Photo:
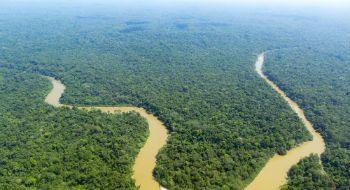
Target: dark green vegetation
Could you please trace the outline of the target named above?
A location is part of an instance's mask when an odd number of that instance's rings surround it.
[[[262,80],[256,74],[253,67],[257,54],[269,49],[298,48],[302,51],[312,51],[317,45],[313,41],[326,41],[326,34],[320,39],[305,40],[311,35],[303,31],[322,29],[322,33],[328,33],[329,28],[310,25],[314,23],[323,23],[322,19],[308,15],[296,17],[293,13],[265,12],[252,12],[231,8],[214,11],[203,9],[188,10],[179,8],[174,14],[175,7],[147,8],[143,9],[137,8],[128,9],[117,6],[104,6],[100,4],[85,7],[56,5],[41,11],[40,6],[35,4],[22,9],[15,6],[8,8],[4,5],[0,22],[0,68],[8,68],[57,77],[68,87],[63,99],[64,103],[76,105],[97,105],[130,104],[143,107],[163,120],[171,132],[168,144],[159,155],[155,176],[161,184],[172,189],[241,189],[250,182],[273,154],[277,152],[281,153],[310,138],[301,123],[283,100]],[[345,184],[347,177],[346,165],[337,165],[341,160],[349,162],[346,153],[336,152],[325,163],[333,163],[326,167],[337,184]],[[341,138],[341,133],[349,124],[348,120],[342,120],[344,127],[335,127],[335,138]],[[131,158],[135,153],[125,152],[121,155]],[[344,62],[349,59],[341,51],[340,55]],[[347,29],[338,31],[346,38]],[[347,115],[350,112],[333,112]],[[299,74],[305,70],[295,69]],[[333,97],[332,91],[326,91]],[[345,89],[350,86],[345,84]]]
[[[134,182],[131,177],[134,158],[145,141],[147,133],[147,122],[137,114],[132,113],[117,115],[104,114],[98,111],[87,112],[76,109],[57,109],[45,104],[43,100],[50,87],[48,80],[37,75],[19,72],[14,70],[1,69],[0,74],[0,168],[0,189],[12,189],[16,190],[23,189],[136,189]]]
[[[131,104],[143,107],[160,117],[165,123],[171,132],[168,144],[159,155],[155,176],[164,186],[173,189],[201,189],[206,188],[241,189],[252,180],[259,170],[274,153],[283,152],[310,138],[300,121],[284,101],[262,80],[258,77],[252,68],[256,58],[253,52],[259,52],[253,47],[252,34],[243,37],[239,32],[248,28],[236,28],[245,21],[233,25],[221,24],[208,20],[204,22],[196,19],[177,21],[173,18],[157,19],[144,16],[152,22],[141,21],[130,23],[129,19],[116,18],[93,16],[78,17],[74,16],[54,16],[50,14],[39,20],[33,20],[33,16],[26,18],[11,17],[1,25],[4,33],[11,34],[2,45],[9,48],[1,54],[2,66],[59,77],[68,88],[63,98],[64,103],[75,105],[96,105]],[[27,28],[31,30],[16,30],[22,27]],[[187,27],[178,23],[187,23]]]
[[[292,167],[288,174],[288,183],[281,189],[284,190],[316,190],[314,189],[321,190],[329,190],[334,189],[334,185],[332,181],[328,175],[322,170],[322,166],[320,164],[320,160],[318,156],[316,155],[311,155],[311,156],[303,159],[295,166]]]
[[[307,30],[314,34],[319,35],[308,35],[307,43],[300,47],[296,48],[274,51],[267,54],[266,69],[270,78],[276,82],[280,87],[306,111],[306,115],[314,125],[317,130],[321,132],[326,142],[327,150],[321,157],[325,171],[329,174],[338,189],[350,189],[350,83],[350,38],[349,34],[350,30],[350,25],[347,23],[341,26],[330,23],[326,25],[313,25]]]

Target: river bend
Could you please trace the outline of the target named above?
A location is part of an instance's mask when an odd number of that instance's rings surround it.
[[[120,107],[106,106],[104,107],[79,107],[80,109],[91,110],[95,109],[104,112],[110,113],[127,112],[134,111],[139,113],[143,117],[147,120],[149,127],[150,134],[144,145],[141,149],[136,158],[133,167],[133,177],[135,180],[136,186],[140,186],[140,190],[166,190],[165,188],[160,186],[158,182],[154,179],[153,174],[153,170],[156,165],[156,157],[159,151],[166,143],[168,136],[168,132],[166,128],[162,122],[158,118],[151,114],[147,112],[142,108],[129,106],[125,107]],[[65,87],[60,81],[50,77],[49,78],[53,86],[53,87],[45,99],[45,102],[51,105],[56,107],[60,107],[64,106],[73,107],[69,105],[65,105],[61,104],[59,100],[64,92]]]
[[[247,186],[246,190],[274,190],[278,189],[287,182],[287,174],[291,167],[299,162],[301,159],[306,157],[313,153],[320,155],[325,151],[325,145],[324,141],[322,137],[313,127],[311,122],[305,117],[304,112],[297,103],[290,99],[279,87],[266,77],[263,71],[264,53],[259,55],[257,60],[255,64],[255,70],[261,78],[283,98],[297,115],[303,123],[306,128],[312,136],[313,140],[302,143],[296,147],[288,151],[287,150],[287,154],[282,156],[277,154],[272,157],[262,169],[253,181]]]
[[[267,78],[263,71],[264,53],[259,55],[255,65],[255,69],[258,75],[285,100],[292,109],[298,116],[312,136],[314,140],[305,142],[288,151],[286,155],[274,155],[267,163],[252,182],[246,188],[246,190],[275,190],[280,188],[286,181],[287,174],[291,167],[299,162],[301,159],[306,157],[313,153],[320,155],[325,151],[325,144],[321,135],[317,132],[316,132],[311,123],[305,116],[303,110],[292,100],[275,84]],[[149,137],[137,156],[133,168],[133,177],[141,190],[164,190],[153,177],[152,173],[156,163],[156,156],[159,150],[166,144],[168,133],[162,122],[158,120],[155,116],[146,112],[143,108],[133,107],[114,107],[81,107],[79,108],[88,110],[97,109],[106,112],[114,113],[118,111],[121,112],[135,111],[137,112],[148,121],[150,133]],[[57,107],[66,106],[70,107],[72,106],[60,104],[59,100],[63,93],[64,93],[65,87],[61,82],[53,78],[49,77],[52,84],[53,88],[47,96],[45,100],[47,103]]]

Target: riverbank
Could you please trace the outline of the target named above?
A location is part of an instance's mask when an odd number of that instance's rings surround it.
[[[168,136],[168,132],[166,128],[160,120],[156,117],[148,112],[142,108],[134,107],[131,106],[127,107],[109,107],[79,107],[80,109],[91,110],[95,109],[103,112],[110,113],[117,113],[134,111],[139,113],[143,117],[147,120],[149,127],[150,134],[146,142],[135,159],[135,163],[133,167],[133,177],[135,180],[136,186],[140,186],[140,190],[164,190],[165,188],[161,187],[157,181],[153,177],[153,170],[156,165],[156,157],[160,149],[166,144]],[[59,100],[64,92],[65,87],[60,81],[50,77],[49,78],[53,86],[52,89],[45,99],[45,102],[53,106],[58,107],[66,106],[71,107],[70,105],[65,105],[61,104]]]
[[[320,155],[325,151],[325,145],[324,141],[322,137],[313,127],[311,122],[305,117],[304,112],[299,106],[299,105],[292,100],[275,84],[270,80],[266,76],[263,71],[264,53],[259,55],[257,60],[255,64],[255,70],[261,78],[271,86],[288,104],[297,115],[303,123],[312,136],[314,140],[305,142],[294,148],[288,151],[287,150],[287,154],[282,156],[277,154],[271,158],[259,173],[253,181],[247,186],[246,190],[272,190],[279,189],[282,185],[286,183],[287,179],[287,174],[291,167],[299,162],[301,159],[306,157],[313,153]]]

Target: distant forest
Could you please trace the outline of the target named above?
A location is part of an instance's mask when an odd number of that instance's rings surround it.
[[[299,17],[288,11],[282,13],[273,9],[269,12],[235,8],[203,9],[180,8],[176,11],[172,8],[150,8],[146,10],[102,5],[87,6],[48,5],[43,12],[38,4],[14,5],[10,3],[0,8],[0,153],[0,188],[11,189],[72,189],[137,189],[132,179],[131,167],[135,157],[148,135],[146,122],[135,113],[116,115],[110,115],[98,112],[87,112],[75,109],[54,108],[42,102],[50,87],[50,83],[42,75],[50,76],[60,79],[67,87],[62,99],[63,103],[74,105],[133,105],[142,107],[159,117],[166,125],[170,132],[168,143],[160,152],[154,175],[161,185],[170,189],[242,189],[251,182],[270,157],[276,153],[281,154],[303,142],[312,138],[290,107],[254,72],[254,64],[258,54],[266,50],[266,71],[269,77],[283,89],[306,110],[306,115],[326,139],[327,151],[321,158],[325,174],[320,175],[318,157],[314,155],[303,160],[290,171],[285,189],[299,189],[307,184],[310,189],[319,187],[345,189],[350,188],[350,151],[349,147],[350,111],[350,73],[349,66],[350,19],[335,17],[330,18],[302,13]]]

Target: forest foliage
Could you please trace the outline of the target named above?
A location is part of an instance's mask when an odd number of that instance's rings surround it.
[[[287,184],[282,187],[281,190],[316,190],[314,189],[321,190],[330,190],[335,189],[335,186],[331,179],[323,169],[318,156],[314,154],[308,157],[303,159],[296,165],[292,167],[288,173],[288,180]]]
[[[326,151],[321,157],[324,169],[331,177],[334,182],[337,189],[346,189],[350,188],[350,92],[350,45],[350,36],[343,35],[343,31],[350,31],[350,28],[337,26],[335,30],[331,24],[321,28],[330,32],[326,34],[316,31],[320,34],[314,37],[309,35],[307,46],[303,46],[295,48],[273,51],[267,54],[266,59],[266,71],[270,78],[276,82],[283,90],[305,110],[305,114],[313,124],[317,131],[321,133],[326,142]],[[320,26],[316,28],[320,30]]]
[[[29,74],[13,70],[1,69],[0,74],[0,152],[0,189],[131,189],[137,189],[132,178],[132,166],[136,155],[146,139],[148,133],[147,122],[136,113],[118,114],[106,114],[99,111],[86,112],[75,108],[71,109],[65,108],[58,109],[45,104],[43,100],[50,87],[50,82],[44,77],[34,74]]]
[[[4,19],[0,20],[0,69],[4,68],[56,77],[68,87],[62,99],[65,104],[80,105],[113,105],[130,104],[143,107],[159,117],[167,126],[171,134],[167,144],[158,155],[158,161],[154,174],[157,180],[164,186],[170,189],[241,189],[251,182],[270,157],[277,153],[282,154],[302,142],[310,140],[310,136],[295,114],[288,106],[254,71],[254,64],[257,54],[265,50],[280,49],[291,50],[291,54],[278,56],[267,54],[268,75],[306,110],[307,115],[327,139],[327,152],[322,158],[325,169],[338,186],[347,185],[349,156],[347,131],[350,122],[344,118],[338,124],[323,131],[321,126],[329,125],[327,120],[334,121],[337,117],[350,118],[346,106],[347,99],[340,100],[333,89],[326,89],[320,93],[315,93],[317,97],[331,97],[325,104],[335,101],[343,111],[332,109],[320,109],[326,110],[324,119],[315,119],[314,114],[320,108],[312,104],[316,99],[303,93],[320,92],[318,87],[325,80],[340,85],[347,96],[349,84],[338,79],[328,80],[304,71],[305,66],[287,68],[277,76],[282,67],[276,63],[286,58],[284,69],[295,55],[299,62],[309,58],[301,56],[310,54],[320,45],[315,42],[324,41],[331,44],[334,50],[338,41],[325,40],[329,31],[345,23],[336,23],[332,25],[314,15],[296,16],[287,11],[283,14],[276,10],[255,12],[239,8],[205,9],[177,9],[181,14],[174,12],[174,8],[151,9],[144,10],[137,8],[127,9],[121,6],[105,7],[99,4],[92,7],[57,6],[49,7],[50,12],[40,11],[36,5],[20,9],[21,14],[14,14],[4,6],[1,10]],[[146,134],[143,128],[133,128],[138,136],[124,148],[124,141],[114,144],[121,148],[120,156],[128,157],[128,165],[133,159],[136,151]],[[334,55],[326,53],[332,48],[326,49],[319,48],[319,53],[324,53],[325,60],[337,59],[340,65],[345,63],[349,60],[344,50]],[[296,84],[300,83],[309,84],[310,80],[317,82],[293,95],[292,91],[299,88]],[[58,110],[51,108],[50,112],[65,112],[65,114],[88,114],[77,110]],[[345,81],[349,75],[340,66],[331,70],[323,69],[321,73],[328,75],[330,71],[345,72]],[[321,38],[315,38],[306,31],[319,30]],[[348,38],[347,28],[336,33]],[[132,137],[116,135],[115,138],[128,139]],[[82,123],[80,116],[71,121]],[[96,117],[110,117],[96,112]],[[293,79],[284,84],[285,76]],[[318,64],[310,65],[306,67],[311,70]],[[100,137],[104,139],[110,136],[102,133]],[[50,120],[49,115],[44,115],[43,120]],[[129,169],[124,176],[131,176]],[[128,129],[121,127],[118,133]],[[131,115],[125,117],[130,119],[137,116]],[[133,152],[123,151],[129,147]],[[308,75],[304,79],[297,75]],[[142,124],[138,117],[136,124]],[[345,44],[341,50],[348,48]],[[132,185],[130,179],[126,184]],[[273,66],[277,70],[270,71]],[[101,149],[109,149],[101,145]],[[105,123],[106,127],[111,123]]]
[[[65,104],[78,105],[98,105],[131,104],[145,108],[159,117],[166,125],[171,133],[168,143],[160,153],[154,175],[162,185],[171,189],[188,189],[217,188],[240,189],[250,182],[271,156],[277,152],[282,154],[298,144],[311,138],[297,117],[284,101],[263,81],[259,78],[252,68],[256,58],[252,52],[254,48],[249,40],[239,36],[233,28],[240,25],[229,26],[210,22],[194,24],[190,27],[180,29],[169,19],[151,23],[139,21],[136,27],[148,28],[142,31],[132,29],[128,20],[122,22],[102,17],[88,17],[70,20],[65,16],[47,18],[52,20],[29,21],[14,19],[14,24],[5,28],[8,33],[16,28],[16,24],[25,26],[29,22],[32,29],[12,34],[8,40],[16,39],[24,44],[16,44],[18,50],[16,58],[7,52],[2,52],[5,67],[34,72],[58,78],[68,87],[62,99]],[[31,46],[40,42],[40,46]],[[48,25],[41,25],[44,21]],[[120,29],[113,28],[118,25]],[[123,27],[128,30],[121,31]]]

